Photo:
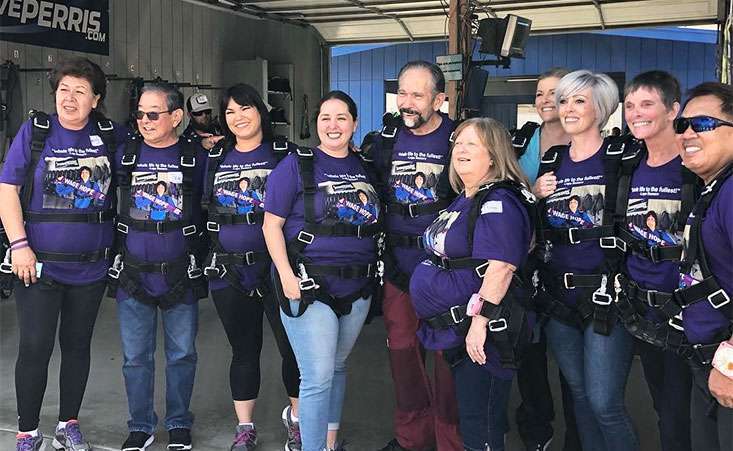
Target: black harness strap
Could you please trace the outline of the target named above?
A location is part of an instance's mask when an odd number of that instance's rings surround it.
[[[540,126],[540,124],[530,121],[528,121],[519,129],[512,134],[512,145],[516,154],[517,159],[521,158],[525,154],[530,142],[536,131]]]

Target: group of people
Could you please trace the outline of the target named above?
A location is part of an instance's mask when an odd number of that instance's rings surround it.
[[[169,84],[155,83],[143,87],[136,113],[137,133],[128,133],[99,113],[106,93],[104,72],[88,59],[77,58],[61,63],[51,75],[56,114],[35,113],[15,137],[0,175],[0,215],[10,244],[3,267],[14,278],[20,340],[15,372],[18,415],[17,451],[41,450],[39,417],[58,321],[61,352],[59,419],[52,446],[69,451],[92,450],[79,428],[79,412],[89,372],[92,330],[105,289],[117,300],[130,431],[121,451],[144,451],[153,441],[158,419],[154,409],[154,363],[158,314],[164,329],[168,450],[192,450],[190,405],[197,360],[198,301],[210,293],[232,349],[230,384],[237,423],[230,451],[250,451],[258,444],[254,413],[259,387],[264,311],[282,357],[282,380],[290,401],[282,413],[287,451],[344,450],[338,436],[346,383],[346,361],[368,316],[383,313],[395,396],[394,437],[381,451],[505,450],[511,383],[517,374],[522,402],[515,416],[526,450],[547,451],[553,438],[553,403],[547,376],[547,347],[560,367],[566,423],[565,450],[638,450],[636,431],[623,401],[634,351],[639,351],[656,412],[663,450],[733,450],[733,184],[733,88],[719,83],[706,82],[690,90],[683,108],[678,81],[663,71],[640,73],[624,88],[623,109],[632,136],[602,137],[601,130],[620,101],[617,85],[605,74],[554,68],[539,77],[535,105],[543,123],[526,125],[512,133],[493,118],[472,118],[457,124],[439,111],[445,99],[445,79],[437,65],[419,60],[406,64],[398,74],[398,116],[385,116],[385,126],[358,147],[351,141],[358,122],[357,105],[344,91],[327,92],[316,107],[317,147],[299,147],[273,134],[267,107],[255,89],[242,83],[225,90],[219,106],[221,133],[210,123],[211,109],[206,96],[196,95],[187,102],[192,128],[180,138],[175,131],[185,117],[183,95]],[[432,382],[426,371],[425,350],[435,351]]]

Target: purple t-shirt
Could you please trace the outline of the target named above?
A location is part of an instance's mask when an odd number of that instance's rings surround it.
[[[20,186],[25,183],[27,171],[34,170],[34,185],[29,210],[34,212],[53,213],[82,213],[108,210],[114,199],[113,184],[115,162],[91,120],[82,130],[69,130],[62,127],[55,113],[50,116],[51,127],[38,164],[35,168],[29,168],[31,156],[30,147],[32,128],[30,120],[23,124],[10,147],[0,178],[0,182]],[[25,227],[30,246],[35,252],[84,253],[112,247],[114,232],[113,221],[101,224],[63,223],[27,223]],[[105,259],[92,263],[73,263],[43,262],[42,275],[59,282],[74,285],[83,285],[104,279],[109,263]],[[125,131],[116,124],[117,143],[124,142]],[[123,150],[119,146],[118,154]]]
[[[733,299],[733,177],[729,177],[710,204],[701,226],[702,241],[710,269],[721,288]],[[721,310],[716,309],[705,299],[684,309],[682,314],[685,333],[689,341],[694,344],[711,344],[719,332],[726,330],[730,323],[730,319],[724,314],[725,307]],[[680,274],[680,288],[693,285],[702,279],[699,264],[695,263],[689,274]]]
[[[681,172],[682,161],[679,156],[661,166],[651,168],[644,157],[632,176],[625,225],[628,232],[645,241],[648,248],[657,247],[677,246],[681,243],[684,219],[680,218],[682,177]],[[677,288],[679,277],[679,261],[663,261],[656,263],[641,255],[632,254],[625,260],[629,277],[643,288],[670,293]],[[651,317],[657,319],[657,314]],[[649,312],[654,314],[654,309]]]
[[[241,152],[234,149],[229,152],[219,166],[213,181],[213,186],[207,186],[205,195],[210,197],[209,211],[229,215],[245,215],[252,212],[263,213],[265,206],[265,187],[268,176],[277,164],[277,159],[273,153],[271,143],[264,143],[252,151]],[[248,251],[265,252],[266,248],[261,224],[220,225],[219,241],[226,252],[243,253]],[[261,259],[251,266],[237,265],[233,267],[243,288],[247,290],[255,289],[262,285],[269,262]],[[209,283],[210,289],[215,290],[227,287],[229,283],[223,279],[212,278]],[[212,161],[207,159],[207,174]]]
[[[434,131],[426,135],[415,135],[405,127],[399,128],[392,154],[392,168],[387,168],[390,172],[388,180],[388,202],[396,202],[404,205],[433,203],[438,199],[436,190],[439,178],[449,163],[448,157],[451,146],[449,140],[455,125],[447,116],[441,114],[442,120],[441,125]],[[416,236],[421,235],[437,216],[436,213],[421,215],[415,218],[407,217],[400,214],[389,214],[386,221],[388,233],[393,233]],[[400,271],[409,275],[424,257],[424,251],[419,249],[397,248],[393,253]],[[374,159],[379,159],[378,154]]]
[[[180,166],[181,152],[179,142],[165,148],[153,148],[142,142],[137,162],[133,171],[130,192],[128,201],[129,209],[127,213],[132,219],[159,222],[178,221],[184,219],[184,210],[182,189],[183,173]],[[125,244],[130,255],[146,262],[175,261],[188,253],[187,240],[180,229],[161,234],[130,229]],[[197,151],[195,161],[192,203],[192,222],[198,226],[197,234],[201,232],[201,213],[200,202],[206,161],[202,157],[203,153]],[[170,288],[162,274],[152,273],[141,273],[141,280],[147,293],[152,296],[163,296]],[[130,296],[121,287],[117,292],[117,300],[125,299]],[[196,302],[189,289],[182,302],[186,303]]]
[[[567,151],[560,152],[561,164],[555,174],[557,178],[557,190],[547,198],[546,207],[544,213],[551,228],[564,229],[572,228],[585,229],[602,225],[605,190],[605,180],[603,160],[603,152],[599,150],[592,156],[580,162],[574,162]],[[598,240],[587,240],[575,245],[553,244],[550,251],[551,257],[548,265],[555,275],[559,276],[565,273],[594,274],[605,258]],[[577,301],[577,290],[566,290],[562,288],[561,301],[574,305]]]
[[[345,158],[333,157],[316,148],[314,152],[314,170],[315,182],[318,188],[315,197],[315,219],[322,224],[343,223],[357,225],[366,225],[376,223],[381,212],[377,195],[358,156],[350,152]],[[293,240],[304,227],[303,183],[299,172],[298,157],[291,153],[272,171],[267,181],[267,199],[265,211],[286,219],[283,230],[286,242]],[[376,263],[375,242],[373,238],[317,236],[304,250],[304,254],[313,264],[334,265],[356,265]],[[319,276],[319,282],[327,292],[336,297],[343,297],[353,294],[366,286],[368,279],[349,279]],[[297,275],[299,269],[293,268]]]
[[[441,257],[458,258],[470,256],[479,259],[502,261],[518,267],[526,260],[532,233],[530,222],[526,209],[511,191],[499,188],[489,194],[483,204],[475,225],[473,249],[469,249],[468,236],[468,219],[472,201],[461,194],[426,230],[424,234],[427,250]],[[472,268],[447,270],[432,264],[431,260],[425,260],[415,268],[410,281],[410,295],[418,318],[425,318],[446,312],[453,306],[467,304],[470,297],[480,289],[482,281]],[[449,349],[463,344],[464,338],[451,329],[436,330],[423,323],[416,334],[424,346],[429,349]],[[496,348],[487,340],[486,344],[487,360],[486,368],[499,377],[512,378],[512,371],[502,368]]]

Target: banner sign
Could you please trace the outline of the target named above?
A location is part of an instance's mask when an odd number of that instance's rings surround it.
[[[2,40],[104,55],[109,55],[110,26],[109,17],[109,0],[0,0],[0,33]]]

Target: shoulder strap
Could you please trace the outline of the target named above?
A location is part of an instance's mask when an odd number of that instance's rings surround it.
[[[29,164],[22,190],[21,203],[24,211],[27,211],[31,202],[34,182],[35,170],[40,160],[44,147],[51,128],[50,116],[44,112],[36,111],[31,114],[32,128],[30,148],[31,151]]]
[[[605,184],[602,226],[614,225],[614,216],[616,209],[619,184],[619,176],[622,157],[628,148],[629,149],[638,144],[632,135],[629,134],[617,137],[608,137],[604,139],[603,163],[604,167]]]
[[[96,128],[106,148],[109,155],[114,155],[116,151],[116,140],[114,123],[99,112],[93,112],[92,115],[95,121]]]
[[[538,172],[538,178],[546,173],[557,171],[561,164],[563,156],[567,153],[569,146],[567,145],[557,145],[551,147],[542,155]]]
[[[279,162],[298,147],[295,144],[287,140],[287,137],[281,136],[277,136],[273,139],[272,146],[272,151],[276,158],[277,162]]]
[[[178,141],[181,145],[180,167],[182,174],[182,190],[183,222],[188,225],[192,223],[192,213],[194,193],[194,175],[196,163],[196,145],[193,140],[186,138],[182,138]]]
[[[208,163],[206,175],[206,184],[204,189],[205,193],[201,200],[202,208],[207,209],[211,201],[211,192],[208,191],[213,188],[215,176],[218,171],[219,167],[233,147],[232,143],[226,139],[222,139],[215,144],[208,152]]]
[[[117,170],[117,184],[120,190],[120,196],[118,201],[120,206],[120,214],[123,216],[129,216],[130,208],[130,194],[132,178],[132,174],[136,166],[141,149],[142,139],[136,134],[131,134],[125,144],[125,147],[121,162]]]
[[[316,224],[316,218],[315,207],[316,203],[315,199],[317,188],[315,181],[314,164],[314,149],[306,147],[298,147],[296,150],[297,159],[301,180],[303,187],[304,217],[306,224]]]
[[[643,142],[636,141],[637,145],[626,148],[622,155],[619,169],[616,202],[615,200],[616,209],[614,219],[617,226],[623,227],[626,221],[631,181],[634,173],[643,159],[646,158],[647,152]]]
[[[513,193],[527,210],[530,221],[530,230],[534,231],[537,215],[537,201],[534,195],[521,184],[515,181],[509,179],[482,185],[472,200],[468,218],[468,237],[469,249],[473,249],[473,243],[476,223],[480,214],[481,207],[490,193],[499,188],[507,189]]]
[[[695,174],[685,166],[681,166],[682,178],[681,201],[681,207],[677,217],[676,224],[673,224],[672,230],[674,231],[683,230],[687,219],[692,211],[698,198],[702,190],[702,180]]]
[[[524,124],[521,128],[515,131],[512,135],[512,145],[516,153],[517,158],[523,157],[535,132],[540,126],[540,124],[529,121]]]

